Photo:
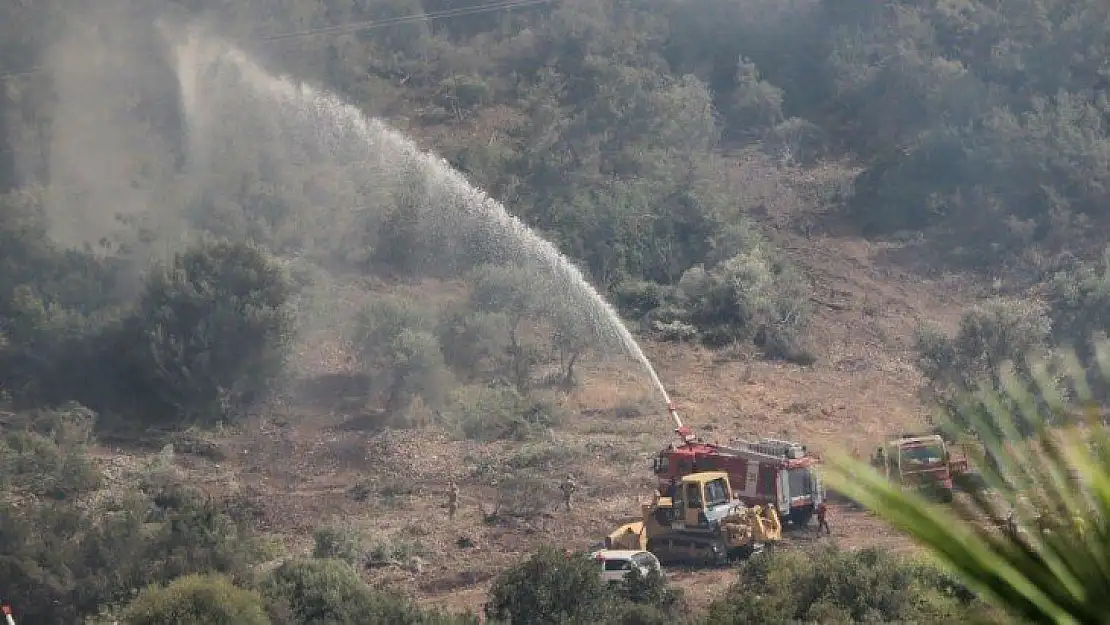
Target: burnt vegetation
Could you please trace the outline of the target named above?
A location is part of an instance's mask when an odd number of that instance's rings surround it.
[[[207,165],[228,175],[201,190],[176,184],[187,147],[178,82],[166,53],[130,56],[113,73],[148,71],[148,81],[99,86],[117,98],[105,106],[130,120],[128,142],[90,131],[73,148],[64,51],[59,52],[56,25],[68,19],[100,33],[78,40],[105,47],[106,33],[128,32],[132,50],[154,50],[153,18],[202,17],[279,69],[336,91],[368,113],[401,123],[568,255],[643,337],[744,351],[805,366],[823,358],[807,343],[814,304],[810,279],[783,254],[781,229],[796,237],[820,236],[831,222],[875,240],[900,240],[939,270],[971,270],[994,278],[998,294],[965,314],[954,337],[924,325],[916,345],[930,400],[950,404],[982,382],[998,385],[1007,368],[1027,373],[1029,356],[1069,343],[1081,347],[1110,330],[1110,251],[1105,249],[1110,171],[1106,71],[1110,9],[1097,0],[936,1],[810,0],[571,0],[493,9],[497,2],[420,0],[118,3],[100,13],[73,1],[0,4],[0,593],[19,601],[21,623],[472,623],[477,617],[434,612],[362,581],[366,548],[319,536],[317,556],[258,568],[286,554],[258,527],[256,511],[233,497],[210,496],[156,463],[109,480],[91,452],[103,440],[183,441],[182,434],[233,424],[308,381],[293,354],[337,317],[319,307],[330,287],[359,286],[358,312],[340,323],[354,363],[344,383],[379,427],[440,427],[458,439],[525,441],[533,455],[488,471],[516,479],[501,484],[505,507],[531,517],[541,478],[586,453],[558,448],[549,436],[567,418],[558,402],[595,348],[559,303],[533,298],[528,277],[477,249],[452,268],[426,262],[441,240],[420,216],[420,179],[405,193],[378,198],[374,218],[345,232],[359,246],[299,239],[297,221],[320,217],[310,207],[350,199],[341,173],[273,167],[275,144],[230,147]],[[589,561],[546,549],[497,578],[485,609],[491,621],[542,623],[964,622],[984,610],[960,585],[929,567],[878,551],[766,555],[743,567],[736,585],[704,615],[691,614],[680,595],[655,578],[603,589]],[[265,41],[264,36],[374,20],[381,26],[331,36]],[[83,144],[84,188],[60,173]],[[434,279],[448,296],[430,297],[411,285]]]

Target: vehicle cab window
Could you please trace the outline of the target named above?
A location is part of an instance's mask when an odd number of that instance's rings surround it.
[[[653,469],[654,473],[658,474],[667,472],[668,466],[668,459],[665,457],[656,457],[653,462]]]
[[[691,509],[700,509],[702,506],[702,500],[699,485],[697,484],[688,484],[686,487],[686,495],[687,507]]]
[[[630,560],[618,559],[606,559],[604,563],[604,570],[609,571],[630,571],[632,567],[632,564]]]
[[[729,502],[729,496],[723,480],[715,480],[706,484],[706,498],[708,507],[713,507],[725,504]]]

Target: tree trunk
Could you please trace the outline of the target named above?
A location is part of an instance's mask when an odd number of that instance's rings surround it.
[[[564,374],[562,382],[564,389],[568,391],[575,386],[574,366],[581,352],[576,350],[571,353],[564,369]]]
[[[511,373],[514,385],[518,391],[522,394],[526,393],[529,389],[530,384],[527,365],[525,361],[526,357],[518,339],[517,333],[521,316],[518,315],[511,323],[509,332],[510,344],[509,348]]]

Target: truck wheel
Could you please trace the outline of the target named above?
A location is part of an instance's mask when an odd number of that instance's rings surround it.
[[[794,527],[798,528],[802,528],[807,526],[813,514],[813,510],[812,507],[806,507],[804,508],[792,508],[789,514],[789,520]]]

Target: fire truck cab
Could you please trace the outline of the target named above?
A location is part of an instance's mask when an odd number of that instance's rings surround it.
[[[955,454],[941,435],[934,434],[904,433],[889,437],[871,458],[871,464],[893,481],[907,487],[913,487],[944,502],[951,502],[954,496],[954,477],[968,472],[968,459]]]

